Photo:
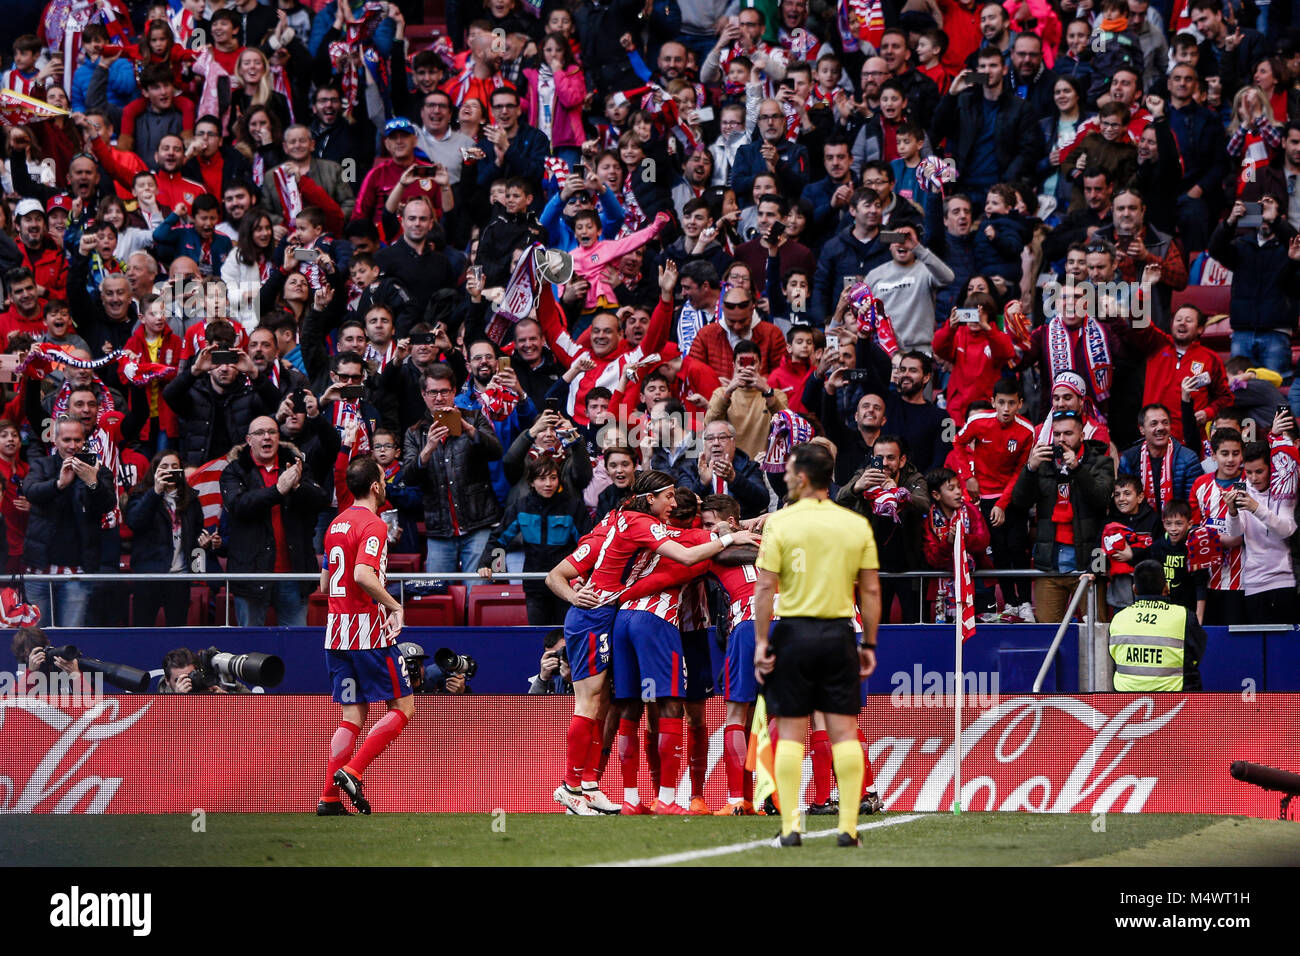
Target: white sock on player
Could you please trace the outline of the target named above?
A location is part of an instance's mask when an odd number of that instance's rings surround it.
[[[629,788],[624,787],[624,802],[636,807],[640,802],[638,788],[634,787]]]

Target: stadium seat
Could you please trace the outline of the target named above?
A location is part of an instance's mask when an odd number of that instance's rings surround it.
[[[1171,299],[1171,315],[1184,305],[1192,305],[1202,310],[1209,318],[1202,341],[1207,347],[1217,351],[1226,352],[1231,348],[1231,323],[1228,317],[1231,288],[1226,286],[1189,285],[1183,290],[1174,292]],[[1223,317],[1216,321],[1216,316]]]
[[[396,554],[390,553],[388,558],[387,571],[393,573],[416,573],[422,570],[421,556],[417,554]]]
[[[187,621],[187,626],[193,627],[204,626],[210,623],[208,604],[210,595],[208,586],[203,584],[191,584],[190,597]]]
[[[485,584],[476,586],[468,592],[468,625],[472,627],[501,627],[524,626],[528,624],[525,600],[522,585]]]
[[[460,622],[456,616],[454,599],[448,594],[436,594],[434,595],[424,595],[408,599],[404,607],[404,624],[408,626],[427,626],[448,627],[457,626]]]
[[[324,593],[314,592],[309,595],[306,622],[307,626],[322,627],[327,623],[328,609],[328,598]]]
[[[454,583],[449,585],[448,592],[454,600],[456,626],[465,626],[467,621],[467,592],[466,585],[462,583]]]

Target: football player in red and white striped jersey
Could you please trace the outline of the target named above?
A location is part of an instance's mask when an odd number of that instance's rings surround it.
[[[323,539],[326,558],[319,586],[329,597],[325,645],[335,701],[342,705],[342,721],[332,737],[327,766],[327,783],[317,807],[318,815],[346,815],[340,799],[340,790],[345,791],[359,812],[370,814],[370,805],[363,793],[363,776],[368,766],[400,735],[414,713],[411,681],[396,641],[403,627],[403,606],[385,590],[388,536],[386,523],[377,516],[386,499],[386,485],[382,469],[372,457],[355,458],[347,467],[346,484],[355,502],[332,520]],[[353,749],[367,716],[369,701],[387,701],[388,712],[376,723],[355,755]]]

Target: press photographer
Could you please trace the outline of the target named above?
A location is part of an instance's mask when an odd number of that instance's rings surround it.
[[[540,660],[539,673],[530,678],[528,694],[533,695],[560,694],[573,694],[571,672],[563,628],[554,628],[546,634],[544,641],[544,652]]]
[[[408,662],[408,671],[412,677],[412,686],[417,693],[441,694],[468,694],[473,692],[468,682],[476,674],[478,666],[476,659],[468,655],[459,654],[446,647],[437,649],[433,655],[431,663],[423,664],[427,657],[420,646],[409,642],[401,645],[402,651]]]
[[[212,693],[251,693],[248,684],[269,688],[277,686],[284,678],[284,663],[279,657],[256,652],[236,655],[212,647],[195,653],[184,647],[169,651],[163,658],[163,675],[159,682],[158,693],[167,694]]]

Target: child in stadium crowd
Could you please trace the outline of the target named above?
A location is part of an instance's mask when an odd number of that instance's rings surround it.
[[[979,496],[979,507],[989,527],[993,566],[998,569],[1023,569],[1028,567],[1029,543],[1026,514],[1010,502],[1014,486],[1033,446],[1034,427],[1019,414],[1023,401],[1022,391],[1015,379],[1000,379],[994,386],[994,403],[974,402],[967,407],[968,419],[956,438],[946,462],[964,477],[968,493]],[[1009,578],[1001,582],[1006,616],[1026,621],[1033,621],[1032,595],[1028,580]],[[980,588],[976,596],[978,606],[989,611],[993,610],[992,591]]]
[[[1132,568],[1139,562],[1149,557],[1150,546],[1159,532],[1159,517],[1146,501],[1141,481],[1132,475],[1119,475],[1115,482],[1112,498],[1112,504],[1102,535],[1102,546],[1109,561],[1109,577],[1106,599],[1112,613],[1130,605],[1134,600]]]
[[[838,89],[843,75],[842,65],[837,57],[829,53],[819,58],[814,69],[814,86],[808,101],[810,107],[815,103],[831,104],[834,92]]]
[[[1003,279],[1014,288],[1020,281],[1022,273],[1021,254],[1031,235],[1030,225],[1016,209],[1017,199],[1015,190],[1007,184],[995,184],[987,193],[983,220],[976,234],[974,249],[976,272]]]
[[[824,333],[807,325],[792,325],[787,332],[787,354],[778,367],[768,377],[768,386],[783,392],[786,396],[789,409],[797,414],[805,414],[802,397],[806,383],[820,359],[825,343]],[[805,296],[807,275],[798,270],[791,270],[787,286],[797,277],[803,279]]]
[[[398,512],[398,533],[396,541],[390,545],[390,552],[405,554],[425,554],[424,543],[418,532],[418,524],[423,521],[422,502],[422,491],[418,488],[406,485],[401,479],[402,465],[401,459],[402,445],[402,436],[395,431],[385,428],[378,428],[373,435],[372,452],[385,477],[387,500]]]
[[[1217,531],[1223,560],[1210,570],[1204,623],[1211,625],[1228,625],[1246,620],[1242,579],[1242,540],[1240,534],[1234,537],[1227,534],[1227,520],[1230,506],[1229,495],[1241,478],[1243,445],[1242,433],[1233,428],[1219,428],[1211,434],[1210,443],[1216,470],[1199,478],[1192,484],[1191,497],[1194,523]]]
[[[946,93],[953,77],[944,69],[941,59],[948,46],[948,38],[941,30],[933,28],[923,31],[917,40],[915,51],[917,70],[935,82],[941,95]]]
[[[490,581],[494,573],[505,572],[505,552],[517,535],[523,538],[524,572],[549,572],[573,550],[582,536],[591,530],[591,521],[582,497],[561,487],[559,462],[548,453],[528,460],[523,474],[530,490],[508,502],[500,524],[490,537],[478,562],[478,575]],[[526,581],[524,587],[528,621],[531,626],[548,626],[562,623],[568,607],[540,581]]]
[[[993,563],[989,553],[989,529],[977,504],[966,499],[957,472],[947,467],[931,469],[924,478],[931,505],[928,517],[924,524],[923,551],[928,568],[951,571],[954,567],[954,551],[953,538],[956,522],[963,522],[965,549],[973,568],[991,569]],[[952,621],[954,596],[949,579],[932,580],[927,583],[926,606],[937,611],[943,608],[945,620]]]
[[[917,175],[926,140],[924,130],[920,125],[909,120],[903,122],[898,126],[895,139],[898,156],[889,163],[896,182],[895,192],[900,198],[916,203],[927,213],[931,202],[938,202],[942,199],[931,191],[920,188]]]
[[[1203,622],[1207,597],[1208,574],[1207,570],[1192,570],[1189,565],[1188,536],[1193,526],[1192,506],[1186,501],[1170,501],[1163,510],[1161,521],[1164,533],[1156,538],[1148,556],[1164,565],[1169,603],[1182,605],[1196,615],[1197,622]]]

